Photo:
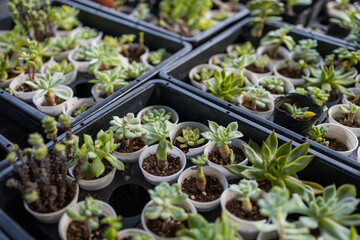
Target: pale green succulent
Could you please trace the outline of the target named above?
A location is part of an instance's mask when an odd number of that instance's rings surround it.
[[[128,113],[127,115],[122,118],[116,117],[118,116],[113,116],[113,120],[110,121],[111,126],[112,127],[108,128],[114,132],[114,138],[119,140],[126,139],[132,139],[140,137],[146,132],[141,123],[141,119],[140,118],[136,118],[133,113]]]
[[[165,112],[167,111],[163,108],[155,108],[153,109],[146,110],[144,115],[141,119],[144,124],[147,123],[153,123],[159,121],[164,122],[171,119],[172,112]]]

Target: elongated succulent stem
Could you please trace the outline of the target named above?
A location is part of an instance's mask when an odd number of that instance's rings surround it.
[[[166,158],[162,160],[158,159],[157,160],[158,166],[162,169],[167,169],[168,165],[167,157],[164,157]]]
[[[139,35],[139,44],[138,48],[136,52],[136,55],[139,55],[139,57],[143,49],[144,45],[144,32],[140,32]]]
[[[247,198],[243,200],[242,203],[242,210],[244,210],[246,212],[251,212],[252,210],[252,204],[250,200],[250,198]]]
[[[196,180],[196,184],[198,189],[203,192],[204,190],[205,192],[206,184],[206,178],[203,172],[203,168],[200,166],[198,166],[197,169],[196,175],[197,179]]]
[[[230,149],[228,145],[224,145],[219,147],[219,152],[221,155],[222,159],[227,161],[230,157]]]
[[[122,53],[124,53],[125,57],[129,58],[127,57],[129,57],[129,53],[127,49],[122,41],[120,41],[120,45],[122,50]]]
[[[54,93],[50,92],[49,92],[45,95],[45,99],[50,106],[55,106],[56,104],[55,100],[55,96]]]
[[[354,113],[348,113],[347,116],[348,124],[349,126],[353,126],[355,115]]]

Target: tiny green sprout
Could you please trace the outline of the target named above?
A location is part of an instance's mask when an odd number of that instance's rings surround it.
[[[144,115],[141,119],[142,123],[146,124],[147,123],[152,123],[160,121],[163,122],[167,121],[171,119],[171,112],[167,112],[164,108],[156,108],[152,109],[146,110]]]
[[[264,72],[265,71],[265,67],[268,63],[270,59],[267,54],[263,54],[265,55],[262,55],[262,57],[256,60],[255,59],[254,65],[255,63],[255,66],[259,68],[261,72]]]
[[[258,188],[258,185],[256,181],[252,180],[250,180],[242,179],[239,183],[238,185],[234,184],[230,186],[230,191],[231,191],[238,194],[237,200],[238,199],[242,204],[242,210],[246,212],[251,212],[253,208],[252,204],[251,199],[255,199],[258,198],[261,193],[261,189]]]
[[[151,145],[157,142],[159,142],[156,152],[157,162],[160,168],[165,169],[168,167],[167,154],[167,149],[173,149],[173,146],[171,142],[166,139],[170,136],[170,132],[174,129],[176,125],[166,120],[165,122],[160,121],[152,122],[148,123],[144,125],[144,128],[150,132],[146,137],[146,145]]]
[[[204,154],[200,156],[198,156],[195,158],[191,158],[191,162],[196,165],[197,165],[196,180],[196,185],[198,189],[202,192],[205,191],[206,185],[206,178],[202,167],[206,164],[207,160],[207,156]]]
[[[344,124],[351,127],[352,126],[353,126],[355,118],[355,114],[359,111],[360,107],[355,104],[351,102],[349,102],[349,105],[345,107],[343,106],[339,106],[340,111],[345,114],[346,114],[346,118],[344,120]]]
[[[177,137],[176,138],[177,141],[181,143],[180,146],[180,148],[196,147],[201,144],[204,143],[205,139],[204,138],[200,138],[200,130],[197,128],[193,129],[190,127],[186,127],[188,128],[182,129],[182,137],[181,135]]]
[[[117,232],[121,229],[122,225],[120,221],[121,220],[121,216],[116,217],[116,218],[112,216],[106,216],[100,220],[100,223],[104,225],[108,225],[107,229],[103,232],[102,237],[107,240],[117,240]]]
[[[88,82],[98,84],[100,90],[102,90],[105,92],[106,96],[108,96],[112,95],[115,91],[115,87],[119,86],[120,87],[126,86],[128,83],[122,78],[121,73],[122,75],[121,67],[117,67],[115,68],[110,70],[104,71],[99,71],[95,72],[96,79],[91,80]]]
[[[76,117],[80,115],[86,111],[88,107],[86,104],[82,104],[80,108],[79,108],[74,112],[74,116]]]
[[[278,50],[279,48],[283,43],[291,52],[296,44],[293,38],[291,36],[287,35],[292,29],[292,27],[285,25],[284,27],[268,32],[266,36],[261,39],[260,44],[260,45],[265,46],[271,45],[272,49],[270,53],[270,57],[276,59],[278,56]]]
[[[215,70],[213,69],[209,69],[205,67],[203,68],[202,68],[200,73],[195,73],[194,75],[194,79],[200,82],[202,82],[206,80],[210,80],[209,79],[214,77],[215,73]]]
[[[127,139],[132,139],[141,137],[146,131],[142,125],[141,123],[141,119],[140,118],[136,118],[133,113],[128,113],[127,115],[122,118],[116,117],[118,116],[113,116],[113,120],[110,121],[111,128],[108,128],[114,132],[114,138],[118,140]]]
[[[212,130],[208,132],[202,133],[202,136],[208,140],[216,142],[216,146],[219,148],[219,152],[221,156],[224,161],[229,163],[233,163],[235,157],[233,152],[231,148],[230,150],[229,144],[231,144],[231,140],[239,138],[240,138],[244,135],[239,131],[238,130],[238,126],[237,122],[231,122],[226,128],[222,126],[220,126],[216,123],[212,121],[208,121],[210,130]]]
[[[329,146],[329,141],[326,141],[326,138],[325,138],[328,132],[328,130],[323,127],[320,127],[320,128],[313,125],[311,130],[307,135],[310,139],[318,143],[327,147]]]
[[[242,93],[246,100],[250,102],[250,108],[248,109],[255,111],[257,110],[257,107],[261,109],[266,109],[267,105],[271,102],[270,101],[268,98],[268,97],[270,93],[261,86],[254,86],[252,87],[247,87]]]
[[[237,57],[240,57],[244,55],[251,55],[255,53],[255,50],[253,46],[250,41],[248,41],[242,44],[238,44],[234,45],[234,47],[231,52]]]
[[[152,220],[160,218],[165,220],[166,219],[172,218],[177,221],[185,221],[188,217],[188,213],[186,213],[184,209],[176,205],[184,203],[187,199],[189,195],[182,193],[179,185],[175,183],[170,186],[170,184],[166,182],[162,182],[154,188],[154,190],[150,189],[149,192],[151,198],[156,204],[152,206],[148,206],[145,210],[145,218]]]
[[[156,66],[160,64],[164,59],[165,58],[167,53],[165,48],[161,48],[156,51],[154,51],[150,52],[149,56],[149,60],[151,65]]]
[[[264,79],[259,83],[259,84],[264,87],[269,91],[272,91],[273,93],[280,94],[284,93],[285,89],[284,88],[284,82],[280,79],[276,77],[268,77]]]
[[[15,152],[11,152],[7,154],[6,159],[8,163],[12,163],[15,162],[16,158],[16,156]]]
[[[65,59],[60,62],[60,63],[55,61],[51,63],[47,66],[47,69],[51,72],[49,73],[53,74],[57,72],[60,72],[64,74],[65,75],[73,71],[74,69],[74,68],[73,64]]]
[[[37,191],[33,190],[31,192],[26,194],[25,197],[25,201],[29,204],[30,204],[38,200],[39,197]]]
[[[308,87],[307,89],[309,92],[310,96],[315,102],[317,104],[320,106],[323,106],[323,103],[328,101],[328,99],[330,96],[331,95],[320,88],[316,87]]]
[[[58,130],[56,122],[54,118],[50,116],[46,116],[42,121],[42,127],[44,128],[44,132],[47,134],[47,138],[52,140],[53,139],[57,136]]]
[[[88,40],[96,37],[98,34],[97,30],[87,27],[85,27],[80,30],[80,31],[76,33],[75,37],[78,39]]]
[[[296,105],[294,104],[292,105],[288,103],[285,103],[283,104],[287,112],[291,114],[291,116],[295,119],[309,119],[316,115],[316,114],[310,111],[308,111],[309,107],[305,107],[301,108],[302,107],[296,107]]]
[[[292,92],[293,93],[295,93],[306,96],[308,92],[307,91],[305,88],[300,87],[296,87]]]

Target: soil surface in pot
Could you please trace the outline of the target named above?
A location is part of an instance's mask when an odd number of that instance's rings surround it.
[[[336,151],[348,151],[349,149],[344,143],[334,138],[329,138],[325,137],[325,140],[328,141],[329,141],[329,148],[330,148]]]
[[[205,176],[206,178],[206,186],[205,191],[201,191],[197,188],[196,181],[197,177],[186,178],[182,184],[181,188],[182,192],[188,194],[190,199],[195,201],[202,202],[208,202],[213,201],[219,198],[220,198],[221,195],[224,189],[218,178],[209,176]]]
[[[350,97],[346,98],[349,99],[347,100],[357,105],[358,106],[360,106],[360,95],[355,96],[357,97]]]
[[[273,54],[272,50],[267,50],[269,51],[265,51],[263,54],[263,55],[266,54],[268,55],[270,59],[275,60],[282,60],[283,58],[278,52],[275,54]]]
[[[103,94],[102,92],[99,96],[99,97],[104,99],[111,95],[112,94],[108,95],[107,94],[105,91]]]
[[[128,49],[128,55],[126,55],[121,49],[120,53],[124,55],[125,57],[129,59],[129,63],[133,63],[131,62],[135,61],[139,63],[141,62],[140,56],[144,54],[145,53],[145,49],[142,49],[140,53],[136,52],[138,51],[138,48],[133,48],[132,51],[129,47]]]
[[[277,71],[282,75],[289,78],[302,78],[303,74],[303,72],[293,68],[287,67],[285,68],[281,68],[281,69]]]
[[[168,237],[168,238],[176,236],[176,232],[182,229],[184,229],[188,227],[188,225],[187,220],[183,221],[177,221],[172,218],[166,219],[164,220],[159,218],[157,219],[151,220],[147,220],[146,224],[150,231],[161,237]]]
[[[23,84],[16,86],[15,91],[20,92],[32,92],[36,90],[34,89],[25,83],[21,83]]]
[[[55,106],[60,104],[64,102],[65,102],[65,100],[60,98],[56,96],[55,97],[55,105],[51,105],[46,101],[45,100],[42,104],[42,106],[46,107]]]
[[[332,89],[329,93],[330,95],[327,102],[331,102],[336,100],[338,96],[337,92],[335,92],[337,91]]]
[[[208,157],[209,161],[219,165],[227,165],[231,163],[226,160],[223,160],[220,153],[219,153],[218,149],[216,150],[211,151]],[[246,159],[246,157],[241,148],[235,147],[230,147],[231,150],[232,148],[234,155],[235,153],[235,159],[234,164],[236,164],[240,163]]]
[[[270,89],[262,84],[262,83],[259,84],[262,86],[268,91],[272,94],[278,94],[276,95],[285,94],[285,91],[283,92],[278,91],[274,89]]]
[[[183,152],[186,154],[187,153],[188,153],[190,148],[198,148],[203,146],[208,143],[208,140],[205,140],[202,144],[196,145],[189,147],[182,148],[179,146],[183,143],[181,143],[175,139],[174,144],[177,148],[178,148]],[[181,136],[183,135],[178,135]]]
[[[266,218],[261,215],[259,207],[257,206],[257,202],[251,199],[252,207],[252,211],[248,212],[242,210],[242,202],[237,200],[238,199],[233,199],[226,203],[226,209],[234,215],[239,218],[251,221],[258,221]]]
[[[165,169],[160,168],[159,164],[157,163],[157,159],[156,154],[151,154],[143,160],[142,167],[145,171],[153,175],[158,176],[169,176],[174,174],[180,171],[182,166],[181,165],[180,157],[174,157],[170,155],[167,155],[168,167]]]
[[[266,180],[257,181],[258,185],[259,188],[266,192],[270,192],[270,191],[272,187],[271,182],[269,180],[265,179]]]
[[[94,180],[104,177],[110,173],[112,171],[113,167],[107,160],[102,160],[102,162],[105,166],[105,169],[103,173],[98,177],[89,177],[81,176],[81,179],[84,180]]]
[[[77,117],[75,114],[77,110],[78,110],[82,107],[79,107],[79,108],[73,111],[71,115],[72,118],[73,116],[73,118]],[[91,106],[87,106],[84,112],[88,110],[90,107]]]
[[[256,73],[269,73],[270,71],[265,65],[263,69],[262,70],[259,66],[258,68],[254,63],[246,67],[249,70]]]
[[[141,149],[145,146],[145,143],[140,136],[137,138],[131,139],[115,140],[116,143],[120,143],[121,144],[117,149],[116,151],[122,153],[130,153],[135,152]]]
[[[358,128],[360,127],[360,124],[358,123],[354,120],[352,124],[350,124],[350,123],[347,119],[346,117],[339,117],[334,119],[336,120],[336,121],[345,126],[351,127]]]
[[[264,112],[269,110],[268,106],[266,104],[265,108],[260,108],[259,106],[255,105],[255,109],[253,106],[253,102],[250,100],[245,98],[242,104],[242,106],[243,106],[248,109],[254,111],[260,112]]]
[[[67,231],[67,239],[70,240],[86,240],[90,239],[95,240],[103,240],[102,234],[105,232],[108,227],[108,225],[104,224],[100,224],[100,227],[96,230],[95,230],[90,233],[88,231],[84,222],[72,221],[69,225]],[[104,216],[102,216],[98,219],[100,219],[104,218]]]

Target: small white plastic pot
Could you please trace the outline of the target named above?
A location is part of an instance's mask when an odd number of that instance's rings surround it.
[[[279,237],[277,232],[275,231],[273,232],[260,232],[257,237],[256,240],[269,240],[278,239],[278,237]]]
[[[360,93],[360,88],[358,87],[354,88],[349,88],[349,90],[351,90],[355,95],[359,95]],[[342,103],[348,105],[349,103],[349,99],[348,101],[349,96],[347,95],[343,95],[342,102]]]
[[[205,68],[209,70],[216,70],[220,71],[222,70],[219,66],[211,64],[200,64],[191,69],[188,76],[189,76],[190,81],[192,85],[199,89],[203,91],[207,91],[208,90],[204,84],[196,80],[195,81],[194,75],[197,73],[201,73],[201,71],[204,67]]]
[[[351,67],[347,72],[355,72],[346,79],[356,79],[358,75],[358,71],[355,67]]]
[[[119,160],[124,163],[130,163],[137,162],[139,158],[141,153],[147,148],[147,146],[146,144],[143,148],[137,151],[129,153],[123,153],[116,151],[113,152],[113,153],[117,158]],[[142,139],[145,143],[145,138],[146,134],[145,133],[142,137]]]
[[[357,151],[357,160],[360,164],[360,146]]]
[[[15,77],[8,79],[2,82],[0,82],[0,88],[5,89],[9,87],[10,83],[16,79],[21,79],[23,77],[24,73],[22,71],[20,74]]]
[[[32,210],[31,209],[26,202],[25,200],[24,202],[24,206],[26,210],[38,220],[43,223],[49,224],[58,222],[59,220],[63,215],[66,211],[67,208],[71,207],[77,203],[78,199],[79,192],[79,188],[78,184],[76,184],[75,188],[75,194],[73,199],[68,205],[61,209],[55,212],[47,213],[39,213]],[[68,176],[67,180],[68,182],[72,181]]]
[[[37,98],[36,99],[36,94],[42,91],[44,90],[39,90],[35,91],[35,95],[33,97],[33,103],[36,107],[39,110],[47,115],[53,116],[55,117],[61,114],[65,108],[68,102],[73,96],[73,90],[69,87],[64,85],[60,85],[57,87],[55,87],[55,89],[59,89],[67,91],[69,95],[69,99],[60,104],[53,106],[42,106],[42,104],[46,101],[44,96]]]
[[[78,31],[82,29],[83,26],[81,22],[79,22],[79,25],[75,28],[71,30],[58,30],[57,28],[56,33],[56,37],[64,37],[70,35],[70,36],[74,36]]]
[[[255,239],[259,232],[255,227],[255,224],[260,223],[264,223],[268,220],[266,219],[261,220],[257,221],[252,221],[239,218],[234,215],[229,211],[227,210],[226,205],[228,202],[237,197],[237,193],[232,192],[229,188],[222,193],[220,200],[222,211],[225,211],[229,217],[229,222],[232,226],[236,225],[240,234],[246,239]]]
[[[80,40],[80,44],[96,44],[102,39],[103,33],[104,32],[98,31],[98,35],[96,37],[89,39],[82,39]],[[81,30],[82,30],[88,27],[83,27]],[[81,31],[79,30],[80,31],[77,31],[75,35]]]
[[[327,14],[332,17],[338,18],[338,16],[339,16],[341,12],[343,12],[340,8],[338,3],[335,1],[328,1],[326,4]],[[347,6],[348,6],[348,10],[349,9],[353,8],[353,6],[350,2]]]
[[[221,165],[217,164],[214,163],[209,160],[207,160],[207,164],[211,167],[216,169],[222,173],[227,179],[232,179],[237,177],[237,176],[230,172],[225,168]],[[242,145],[243,144],[247,145],[245,142],[239,139],[233,139],[229,145],[229,147],[237,147],[243,150]],[[210,156],[209,155],[212,151],[217,149],[216,144],[216,142],[210,142],[210,144],[206,146],[204,153],[206,156]],[[245,165],[248,163],[248,159],[246,158],[245,160],[238,164],[241,165]]]
[[[269,63],[274,66],[275,65],[279,63],[284,62],[284,60],[282,59],[290,59],[291,57],[291,55],[289,51],[284,47],[280,46],[278,49],[278,55],[279,55],[283,58],[281,59],[277,60],[273,59],[270,58]],[[257,49],[256,54],[258,58],[261,58],[264,54],[272,51],[273,47],[273,45],[268,45],[270,46],[259,46]]]
[[[262,118],[267,120],[270,119],[273,113],[274,109],[274,98],[269,94],[267,98],[271,101],[270,102],[267,106],[269,110],[265,111],[254,111],[247,108],[242,105],[245,99],[245,95],[241,94],[239,98],[239,100],[240,104],[238,106],[243,109]]]
[[[306,81],[303,77],[299,78],[293,78],[287,77],[279,73],[278,71],[284,68],[286,68],[290,65],[291,68],[296,68],[295,65],[297,63],[293,62],[288,62],[290,63],[281,62],[283,63],[279,63],[274,66],[274,71],[275,75],[283,79],[285,79],[291,82],[294,86],[298,86],[304,84]],[[310,72],[308,68],[304,68],[303,71],[303,76],[308,77],[310,76]]]
[[[105,90],[101,89],[99,89],[100,84],[96,84],[94,85],[93,85],[91,89],[91,93],[94,98],[96,102],[100,102],[105,99],[102,97],[101,96],[105,94]],[[120,89],[125,86],[120,86],[116,85],[118,86],[114,86],[114,92],[118,91]]]
[[[78,48],[73,49],[75,50],[71,50],[68,56],[68,60],[75,66],[77,66],[78,72],[85,73],[89,72],[88,71],[88,66],[90,65],[90,61],[77,61],[76,59],[78,52]]]
[[[117,235],[117,239],[122,240],[130,237],[130,238],[136,235],[141,235],[141,236],[145,235],[150,237],[150,235],[146,232],[143,230],[135,228],[128,228],[130,229],[125,229],[118,232]]]
[[[176,125],[176,126],[173,130],[170,138],[172,143],[174,144],[175,140],[176,137],[180,135],[181,135],[182,130],[188,127],[190,127],[193,129],[198,128],[200,132],[201,133],[206,132],[211,130],[205,125],[201,123],[195,122],[184,122]],[[189,159],[197,156],[202,154],[203,153],[205,148],[210,142],[209,140],[208,143],[202,146],[195,148],[189,148],[189,152],[185,153],[186,158]]]
[[[271,94],[271,95],[275,100],[278,97],[285,95],[292,92],[294,90],[294,86],[292,82],[286,78],[275,76],[265,76],[267,77],[263,77],[259,79],[258,80],[258,85],[261,85],[261,82],[268,78],[273,77],[275,77],[282,81],[284,84],[284,94]]]
[[[78,69],[78,65],[71,63],[73,65],[74,69],[74,70],[64,75],[64,79],[65,79],[62,83],[62,85],[69,85],[75,81],[77,76]],[[41,72],[42,74],[46,74],[46,72],[50,72],[49,71],[48,67],[52,65],[50,64],[43,68],[42,68]]]
[[[143,59],[147,59],[147,58],[149,55],[150,50],[149,49],[147,46],[143,45],[143,49],[146,51],[141,55],[140,56],[141,61]],[[136,49],[140,46],[139,45],[138,43],[134,43],[132,44],[134,49]],[[130,46],[129,44],[125,44],[124,47],[125,49],[129,50]],[[121,52],[122,50],[120,47],[120,54],[126,58],[126,56]]]
[[[215,65],[221,67],[221,66],[216,63],[224,62],[223,61],[227,56],[228,55],[224,53],[220,53],[220,54],[213,55],[213,56],[209,58],[208,64],[213,65]]]
[[[114,169],[113,167],[110,173],[109,173],[105,176],[97,179],[91,180],[85,180],[81,179],[78,181],[79,187],[85,190],[92,191],[93,191],[102,189],[108,186],[113,181],[116,171],[115,167]],[[70,176],[73,178],[74,178],[73,169],[75,168],[73,167],[69,169]]]
[[[61,218],[58,225],[58,232],[62,240],[67,240],[67,231],[69,226],[73,220],[65,213]],[[115,217],[117,216],[116,213],[112,207],[108,204],[107,203],[100,200],[95,200],[100,204],[102,212],[102,213],[105,217],[110,216]],[[81,201],[71,208],[74,209],[76,211],[80,211],[81,206],[85,203],[85,201]]]
[[[141,216],[141,223],[145,231],[152,237],[158,240],[174,240],[178,239],[176,237],[172,238],[169,238],[161,237],[150,231],[150,230],[147,226],[147,221],[145,218],[145,214],[147,207],[151,206],[155,206],[156,204],[155,202],[151,200],[149,203],[147,203],[143,209]],[[193,214],[197,214],[197,210],[196,209],[191,203],[188,198],[185,203],[177,205],[177,206],[182,207],[185,211]]]
[[[24,82],[29,80],[28,78],[28,74],[24,74],[16,78],[10,82],[9,87],[13,92],[14,95],[18,98],[27,102],[31,102],[33,97],[36,93],[36,91],[26,92],[20,92],[15,90],[17,86],[19,86],[24,83]],[[35,76],[39,78],[43,78],[46,76],[40,73],[36,73]]]
[[[71,117],[72,113],[82,106],[84,104],[85,104],[90,107],[94,106],[97,103],[91,98],[79,98],[75,97],[71,99],[70,99],[68,103],[66,105],[63,111],[63,113],[69,116],[70,116],[71,120],[75,120],[73,119],[75,118]]]
[[[146,63],[147,68],[150,70],[159,65],[155,65],[157,66],[151,64],[149,59],[150,57],[150,51],[147,55],[145,54],[141,55],[141,60],[145,65]],[[165,56],[162,61],[162,62],[164,61],[171,56],[171,54],[167,52],[166,51]],[[127,57],[126,59],[128,60]]]
[[[344,156],[350,156],[353,151],[358,147],[358,140],[354,133],[353,133],[349,130],[339,125],[331,123],[325,123],[317,125],[318,128],[322,127],[329,131],[328,132],[325,137],[333,138],[338,140],[344,143],[350,149],[347,151],[336,151],[339,153]]]
[[[153,145],[143,150],[139,157],[139,166],[144,176],[148,182],[154,185],[160,184],[162,182],[166,182],[171,183],[176,182],[179,176],[183,171],[185,169],[186,163],[186,158],[184,154],[181,150],[176,147],[173,147],[173,149],[167,149],[167,155],[170,155],[174,157],[180,157],[181,168],[177,173],[167,176],[156,176],[149,173],[145,171],[143,167],[142,167],[144,159],[150,155],[155,154],[157,149],[158,145]]]
[[[220,196],[219,198],[213,201],[207,202],[200,202],[189,198],[188,200],[192,203],[199,212],[208,212],[214,209],[219,205],[220,201]],[[223,187],[224,191],[228,188],[228,182],[224,175],[221,172],[214,168],[208,166],[204,166],[203,169],[204,175],[214,177],[218,179]],[[179,176],[177,183],[181,186],[186,178],[195,177],[196,177],[196,168],[198,167],[195,166],[188,168]]]
[[[329,123],[333,123],[343,127],[344,128],[349,130],[354,133],[357,137],[360,137],[360,128],[353,127],[349,127],[341,124],[335,120],[335,118],[344,116],[344,113],[341,112],[339,108],[339,106],[343,106],[344,108],[348,108],[348,105],[337,104],[339,105],[335,105],[329,108],[328,113],[329,119]],[[360,124],[360,111],[358,111],[355,115],[354,121]]]
[[[146,107],[139,111],[138,115],[137,113],[137,118],[141,118],[140,119],[144,116],[146,111],[149,110],[155,109],[164,108],[166,112],[171,112],[171,116],[170,121],[171,122],[175,124],[177,124],[179,120],[179,118],[178,114],[174,109],[167,106],[161,105],[154,105]]]

